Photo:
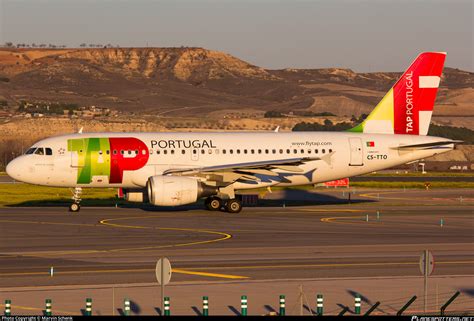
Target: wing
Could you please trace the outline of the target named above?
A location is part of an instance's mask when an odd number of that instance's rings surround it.
[[[324,161],[329,164],[330,164],[331,159],[333,152],[320,157],[304,157],[263,161],[229,164],[203,167],[183,168],[170,169],[163,172],[164,175],[196,176],[205,178],[207,180],[227,184],[235,181],[241,179],[249,181],[259,181],[258,175],[264,175],[272,177],[279,177],[279,173],[275,172],[275,170],[282,170],[291,173],[302,173],[305,171],[299,166],[312,161]]]

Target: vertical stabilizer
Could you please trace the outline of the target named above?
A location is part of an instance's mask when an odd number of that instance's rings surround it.
[[[349,131],[355,132],[387,134],[427,135],[435,100],[446,56],[446,52],[426,52],[420,54],[364,121]]]

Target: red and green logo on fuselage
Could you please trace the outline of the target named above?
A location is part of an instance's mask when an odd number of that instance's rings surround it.
[[[149,154],[147,146],[140,140],[136,138],[126,137],[119,137],[117,138],[90,138],[72,139],[68,140],[68,151],[77,152],[77,160],[73,159],[71,165],[78,168],[77,181],[78,184],[90,184],[94,176],[107,176],[110,184],[120,184],[123,180],[123,172],[137,170],[145,166],[149,158]]]

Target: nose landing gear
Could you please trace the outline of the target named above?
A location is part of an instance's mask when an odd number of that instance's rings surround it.
[[[73,192],[73,194],[72,198],[73,202],[69,207],[69,211],[72,212],[79,212],[81,206],[80,205],[82,190],[82,188],[80,187],[76,187]]]
[[[72,212],[79,212],[80,208],[80,204],[78,203],[72,203],[69,207],[69,211]]]

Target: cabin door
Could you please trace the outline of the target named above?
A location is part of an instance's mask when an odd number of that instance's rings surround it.
[[[349,165],[352,166],[363,166],[363,157],[362,140],[359,138],[349,138],[350,150],[350,161]]]

